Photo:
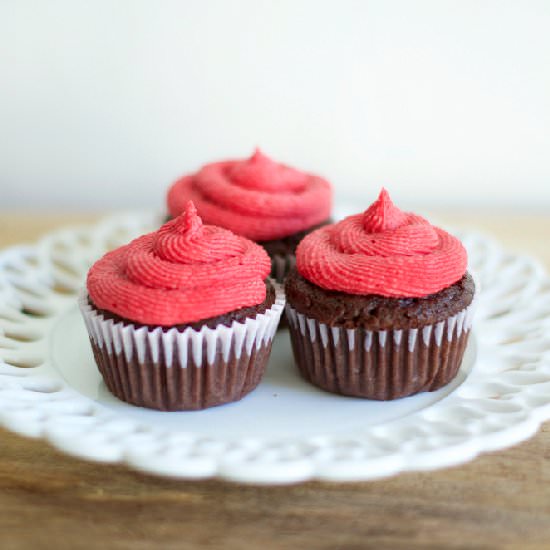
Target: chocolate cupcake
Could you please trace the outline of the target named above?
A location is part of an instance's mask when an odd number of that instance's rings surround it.
[[[260,246],[227,230],[203,224],[193,204],[189,202],[183,214],[162,226],[158,231],[143,236],[105,255],[93,265],[88,274],[86,289],[80,296],[79,303],[89,334],[95,360],[109,390],[120,399],[135,405],[167,411],[200,409],[238,400],[257,386],[266,368],[272,342],[284,305],[284,293],[278,285],[266,279],[270,270],[270,258]]]
[[[204,222],[226,228],[263,246],[271,257],[272,265],[271,276],[280,283],[295,263],[296,246],[305,235],[329,221],[332,201],[332,190],[330,184],[324,179],[275,162],[257,150],[251,157],[245,160],[232,160],[208,164],[194,174],[185,176],[176,181],[168,191],[167,200],[169,215],[174,217],[180,214],[189,200],[193,200]]]
[[[378,400],[390,400],[425,391],[434,391],[451,381],[458,372],[470,333],[475,286],[471,275],[467,273],[467,254],[459,240],[417,215],[403,212],[393,205],[386,191],[382,190],[378,199],[366,212],[349,217],[336,224],[324,227],[306,236],[297,249],[297,266],[286,279],[287,312],[294,355],[298,368],[306,380],[330,392]]]

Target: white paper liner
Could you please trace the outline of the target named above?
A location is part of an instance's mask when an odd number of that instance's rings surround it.
[[[205,325],[198,331],[190,327],[180,332],[175,327],[165,331],[160,327],[151,330],[147,327],[136,328],[133,324],[126,324],[105,318],[89,304],[87,291],[83,289],[80,293],[78,301],[89,335],[98,347],[106,349],[112,355],[124,354],[127,362],[137,355],[138,362],[143,362],[148,353],[153,361],[157,362],[162,354],[164,362],[168,368],[174,367],[187,368],[191,359],[197,368],[205,364],[213,365],[218,350],[221,350],[224,362],[229,361],[231,350],[238,360],[243,353],[250,355],[254,345],[257,349],[274,338],[285,303],[284,293],[280,285],[272,282],[275,289],[275,302],[265,312],[256,314],[255,318],[247,318],[245,323],[234,321],[229,328],[223,324],[211,329]]]
[[[306,380],[330,392],[371,399],[386,400],[399,398],[423,391],[433,391],[448,383],[456,374],[460,366],[470,331],[475,303],[474,299],[470,305],[446,320],[421,327],[399,330],[367,330],[361,327],[349,329],[327,325],[296,311],[289,303],[286,310],[294,356],[298,368]]]
[[[445,335],[449,342],[455,337],[459,338],[462,333],[471,330],[473,315],[475,308],[475,299],[469,306],[448,319],[416,329],[370,331],[362,329],[360,332],[364,332],[363,343],[365,350],[369,352],[375,340],[383,349],[388,338],[393,338],[396,345],[400,345],[403,333],[407,333],[409,351],[413,350],[419,337],[426,347],[433,337],[436,345],[440,346]],[[348,350],[353,351],[358,340],[359,329],[348,329],[341,327],[334,327],[321,323],[298,312],[287,303],[286,310],[289,325],[299,330],[304,337],[308,336],[311,341],[315,342],[319,334],[323,347],[327,348],[330,338],[336,345],[341,339],[347,341]]]

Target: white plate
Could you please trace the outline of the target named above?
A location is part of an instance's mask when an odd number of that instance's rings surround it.
[[[76,294],[92,261],[106,250],[158,225],[155,216],[133,214],[116,216],[91,227],[64,230],[50,234],[35,246],[15,247],[0,254],[0,422],[9,429],[28,436],[44,438],[66,453],[95,461],[122,462],[146,472],[183,478],[214,477],[257,483],[290,483],[313,478],[335,480],[368,480],[407,470],[428,470],[461,463],[484,451],[504,448],[532,435],[542,421],[550,417],[550,283],[539,263],[529,258],[508,254],[486,237],[471,233],[459,235],[469,250],[471,267],[482,285],[473,333],[460,373],[452,383],[441,390],[391,402],[374,402],[328,394],[304,382],[295,370],[286,331],[278,333],[267,373],[259,388],[240,402],[198,412],[165,413],[134,407],[118,400],[108,393],[94,364],[85,328],[76,306]]]

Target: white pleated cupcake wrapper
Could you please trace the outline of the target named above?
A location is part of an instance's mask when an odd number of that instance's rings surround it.
[[[280,285],[273,283],[276,292],[275,301],[271,307],[264,312],[256,314],[255,318],[247,318],[244,323],[235,321],[229,327],[220,324],[215,329],[204,326],[199,330],[188,328],[180,332],[175,327],[165,331],[160,327],[151,330],[147,327],[139,327],[110,319],[106,319],[89,304],[87,291],[83,289],[79,296],[79,304],[89,335],[98,347],[107,349],[109,355],[120,355],[122,352],[129,363],[137,355],[137,362],[143,363],[148,353],[155,363],[162,354],[167,367],[177,366],[185,369],[191,359],[198,368],[206,362],[212,366],[220,349],[225,363],[233,353],[238,360],[243,353],[251,355],[253,348],[259,349],[274,338],[285,304],[284,293]]]
[[[282,284],[290,271],[295,265],[296,261],[295,255],[291,254],[285,255],[278,255],[278,254],[271,257],[272,270],[271,271],[271,277],[277,281],[277,282]]]
[[[467,307],[448,319],[416,329],[370,331],[361,329],[362,344],[368,353],[375,341],[383,348],[389,339],[393,338],[395,345],[400,346],[404,332],[408,340],[408,351],[412,352],[420,339],[427,347],[433,339],[438,347],[445,336],[449,342],[455,337],[459,338],[463,332],[467,332],[471,329],[473,317],[477,301],[474,296],[472,303]],[[348,329],[341,327],[334,327],[321,323],[298,312],[287,303],[286,310],[289,323],[295,330],[299,329],[303,337],[309,336],[310,342],[315,342],[318,334],[325,349],[329,345],[331,338],[336,346],[340,340],[347,341],[349,350],[353,351],[356,345],[360,345],[358,334],[360,334],[359,329]]]

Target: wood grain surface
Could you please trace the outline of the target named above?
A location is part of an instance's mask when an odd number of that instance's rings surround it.
[[[375,482],[346,484],[313,483],[275,488],[242,486],[216,481],[188,482],[159,479],[130,471],[123,467],[88,463],[61,455],[42,441],[30,440],[0,430],[0,550],[106,548],[159,549],[218,548],[243,550],[276,548],[303,549],[423,548],[550,549],[550,426],[548,422],[532,440],[505,451],[484,455],[462,466],[435,472],[405,474]],[[438,211],[438,218],[460,227],[474,227],[493,233],[509,248],[537,255],[550,267],[550,217],[484,213],[466,214]],[[52,228],[95,219],[93,215],[38,214],[0,214],[0,246],[31,241]]]

